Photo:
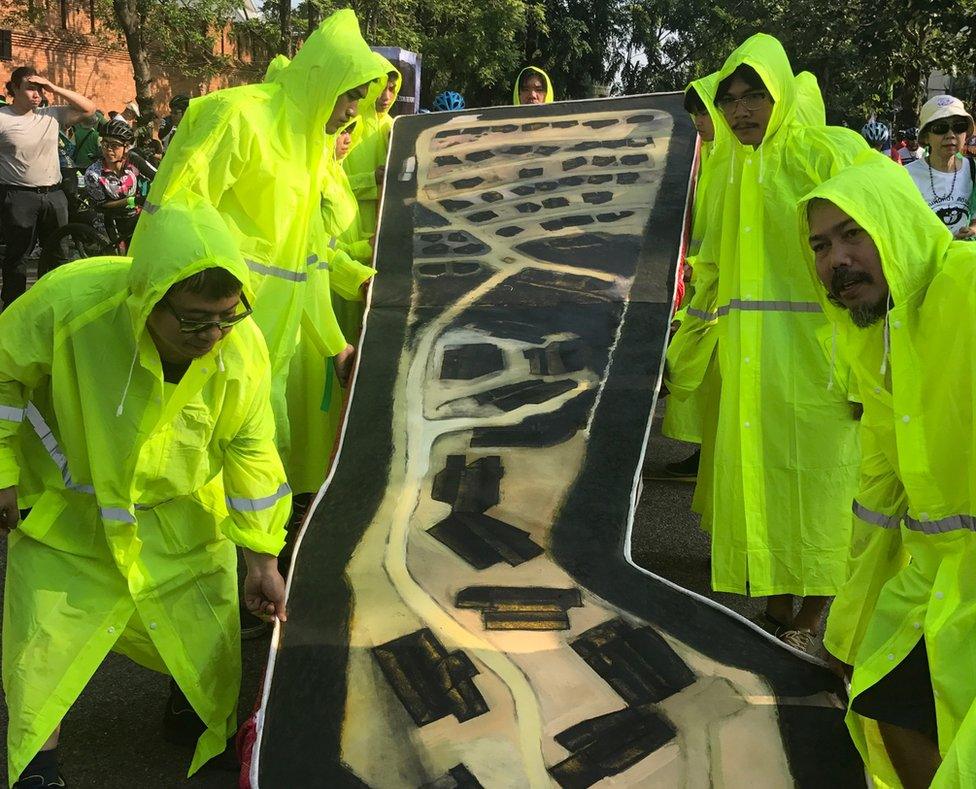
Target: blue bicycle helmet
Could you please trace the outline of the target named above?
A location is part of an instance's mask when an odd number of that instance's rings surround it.
[[[861,132],[862,135],[868,143],[883,144],[889,140],[889,132],[888,128],[884,123],[874,120],[870,120],[862,127]]]
[[[432,107],[434,111],[455,111],[465,109],[465,102],[462,95],[454,91],[444,91],[436,96],[433,102]]]

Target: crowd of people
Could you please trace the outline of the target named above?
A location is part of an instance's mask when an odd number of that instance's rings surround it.
[[[713,589],[767,598],[757,624],[797,651],[816,654],[822,617],[830,604],[822,646],[851,685],[848,726],[870,773],[879,787],[976,786],[976,688],[972,634],[976,613],[976,538],[974,534],[973,334],[959,319],[971,303],[976,269],[975,167],[965,148],[976,131],[972,116],[955,96],[934,96],[921,107],[918,130],[905,130],[901,144],[887,150],[888,128],[872,118],[859,134],[825,124],[823,103],[812,74],[795,74],[779,41],[761,34],[748,39],[717,71],[689,85],[685,104],[701,136],[701,166],[693,212],[689,294],[668,350],[666,434],[701,445],[695,456],[664,471],[667,477],[697,479],[693,506],[711,536]]]
[[[287,619],[284,577],[295,531],[326,476],[356,352],[369,284],[399,71],[363,41],[354,13],[345,9],[325,20],[293,58],[276,57],[262,82],[173,102],[156,150],[143,148],[154,172],[147,194],[140,194],[137,104],[101,121],[91,100],[50,83],[28,66],[15,69],[6,87],[13,102],[0,110],[0,219],[6,243],[0,328],[0,527],[9,535],[3,633],[3,682],[9,714],[8,774],[13,787],[63,786],[57,753],[62,719],[110,650],[172,677],[164,730],[168,738],[195,747],[189,773],[225,753],[236,728],[241,633]],[[822,617],[829,606],[824,646],[851,683],[850,731],[879,785],[976,787],[976,657],[970,636],[976,613],[972,332],[958,317],[976,292],[975,166],[964,154],[974,120],[958,98],[935,96],[894,146],[885,125],[871,119],[860,134],[828,124],[815,77],[794,71],[779,41],[762,33],[745,41],[719,69],[689,85],[684,100],[701,138],[687,294],[668,352],[666,433],[701,445],[686,476],[698,478],[694,505],[712,539],[712,588],[768,600],[758,624],[795,651],[815,653]],[[101,257],[55,268],[27,290],[24,263],[33,246],[66,220],[58,137],[70,136],[72,158],[92,199],[131,235],[127,257]],[[546,71],[529,65],[514,79],[513,104],[551,103],[556,95]],[[434,110],[461,110],[464,97],[449,91],[435,97]],[[239,550],[248,568],[240,591],[235,570]],[[47,92],[64,104],[42,107]]]

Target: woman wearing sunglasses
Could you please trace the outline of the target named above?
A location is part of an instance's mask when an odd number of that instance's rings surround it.
[[[973,196],[976,179],[976,161],[964,154],[968,136],[974,134],[974,121],[960,100],[951,96],[943,95],[934,97],[925,103],[921,109],[919,142],[926,147],[926,155],[906,167],[926,201],[957,239],[976,240],[976,218],[973,214]]]

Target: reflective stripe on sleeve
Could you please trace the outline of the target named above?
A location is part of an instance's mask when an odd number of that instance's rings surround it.
[[[22,422],[25,414],[25,410],[6,406],[0,406],[0,419],[18,423]]]
[[[814,302],[800,302],[751,300],[731,299],[728,304],[718,308],[717,315],[722,316],[728,315],[732,311],[755,311],[809,313],[818,313],[822,312],[821,304]]]
[[[976,531],[976,516],[965,514],[961,514],[930,521],[921,521],[908,516],[905,517],[905,524],[909,529],[928,534],[938,534],[952,531],[963,530]]]
[[[256,273],[297,282],[303,282],[307,280],[307,273],[303,272],[297,272],[279,267],[266,265],[249,259],[244,262],[250,270]]]
[[[852,506],[853,513],[860,519],[868,523],[884,528],[898,528],[904,516],[903,514],[888,515],[870,510],[862,505],[855,499]]]
[[[706,321],[714,321],[718,316],[718,312],[708,312],[691,307],[687,308],[687,315]]]
[[[37,408],[32,402],[28,402],[27,406],[23,412],[54,463],[59,468],[65,488],[78,492],[94,495],[94,488],[90,485],[79,485],[74,483],[69,470],[67,460],[60,447],[57,440],[52,431]]]
[[[287,483],[283,483],[274,494],[265,497],[252,499],[246,498],[236,498],[228,496],[226,498],[228,508],[244,512],[254,512],[263,510],[269,508],[274,505],[277,501],[290,494],[291,490]]]
[[[160,206],[154,203],[145,200],[142,210],[146,213],[151,215],[156,213],[159,210]]]

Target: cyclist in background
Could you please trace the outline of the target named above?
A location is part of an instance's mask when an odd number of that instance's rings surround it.
[[[114,224],[117,236],[127,243],[133,234],[145,193],[145,179],[140,177],[140,169],[130,160],[128,155],[136,138],[132,129],[122,118],[104,123],[101,130],[101,161],[93,163],[85,172],[85,189],[98,210],[103,214],[107,228],[112,236],[109,224]]]
[[[888,128],[884,123],[871,119],[861,128],[861,135],[867,142],[872,149],[883,152],[887,146],[890,136]]]
[[[448,90],[440,93],[436,96],[432,104],[432,111],[436,112],[464,110],[466,106],[464,98],[459,92]]]
[[[919,144],[919,130],[917,127],[902,130],[899,135],[903,143],[898,150],[900,161],[903,165],[907,165],[922,158],[923,152]]]

